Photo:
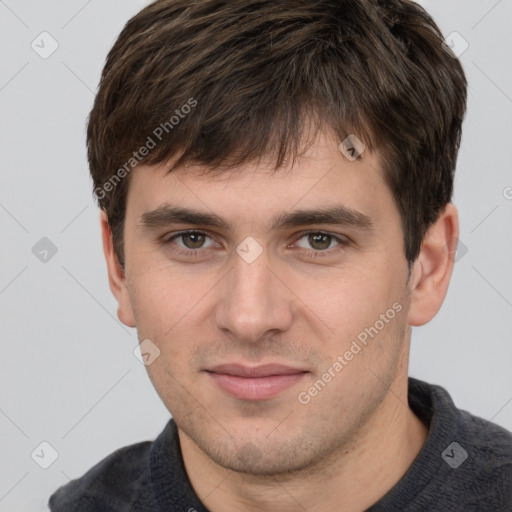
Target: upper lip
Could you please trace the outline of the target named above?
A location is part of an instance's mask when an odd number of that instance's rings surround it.
[[[229,363],[216,366],[207,370],[208,372],[251,378],[279,375],[286,375],[297,374],[306,372],[306,370],[291,367],[279,364],[268,364],[257,366],[246,366],[235,363]]]

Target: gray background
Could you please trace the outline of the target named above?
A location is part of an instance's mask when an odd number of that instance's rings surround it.
[[[97,209],[93,201],[84,148],[85,126],[106,54],[125,22],[147,2],[139,0],[42,1],[0,0],[0,173],[0,215],[2,242],[0,252],[0,310],[2,354],[0,363],[0,512],[46,510],[46,499],[54,489],[80,474],[118,447],[156,437],[169,417],[147,378],[144,366],[132,355],[137,343],[136,332],[118,323],[115,302],[109,291],[101,244]],[[446,36],[456,30],[470,45],[460,57],[469,79],[469,102],[457,172],[455,203],[460,211],[462,244],[448,296],[440,313],[429,325],[413,330],[410,375],[447,387],[458,406],[512,430],[512,269],[512,181],[510,148],[512,140],[511,0],[427,1],[421,2],[434,17]],[[30,46],[43,30],[49,32],[60,47],[44,60]],[[42,263],[31,250],[42,237],[48,237],[59,251]],[[39,444],[46,440],[59,455],[46,471],[39,466],[52,462],[52,450]]]

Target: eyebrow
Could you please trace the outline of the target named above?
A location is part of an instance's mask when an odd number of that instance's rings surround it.
[[[271,230],[293,227],[301,227],[313,224],[327,224],[343,226],[364,230],[370,230],[374,227],[371,217],[342,205],[333,205],[335,206],[318,209],[304,209],[280,213],[272,219]],[[145,212],[140,216],[139,226],[146,230],[169,226],[175,224],[185,224],[221,228],[232,232],[232,224],[215,214],[192,209],[164,204],[151,211]]]

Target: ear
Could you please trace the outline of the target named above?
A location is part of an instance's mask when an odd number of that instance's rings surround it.
[[[411,305],[408,314],[408,324],[414,326],[421,326],[430,321],[438,312],[443,302],[447,292],[454,265],[459,233],[458,213],[456,207],[449,202],[437,220],[428,230],[423,240],[419,256],[414,262],[410,280]]]
[[[134,316],[128,291],[126,284],[126,279],[124,271],[119,262],[118,257],[114,249],[112,233],[106,213],[103,209],[100,214],[100,220],[104,254],[106,261],[110,288],[118,303],[118,317],[121,322],[129,327],[136,327]]]

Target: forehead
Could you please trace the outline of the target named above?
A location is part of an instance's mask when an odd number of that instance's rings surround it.
[[[258,219],[274,217],[276,213],[296,209],[305,209],[338,204],[370,216],[394,207],[393,199],[384,179],[377,152],[367,150],[358,158],[352,161],[346,158],[338,148],[339,142],[331,138],[321,135],[303,156],[299,157],[292,166],[275,171],[270,164],[249,164],[218,174],[205,174],[205,167],[191,165],[168,172],[169,165],[139,166],[132,171],[127,200],[127,216],[153,210],[165,204],[172,204],[218,214],[237,211],[237,216],[254,222]]]

